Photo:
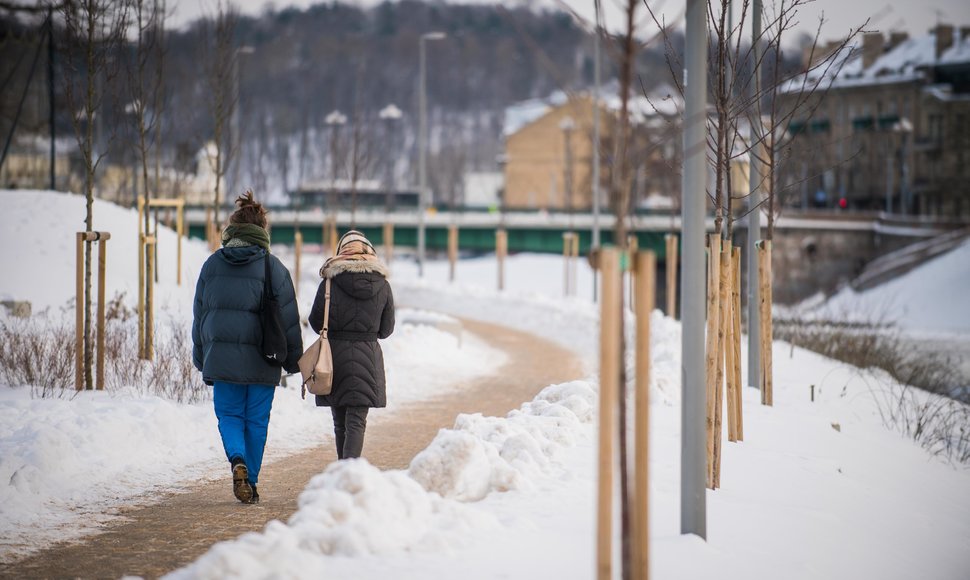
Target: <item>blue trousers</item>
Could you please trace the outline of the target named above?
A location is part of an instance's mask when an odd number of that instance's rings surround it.
[[[237,384],[215,381],[213,394],[214,408],[218,421],[218,425],[227,458],[231,461],[233,457],[240,456],[245,460],[250,484],[257,483],[267,437],[269,418],[275,391],[275,386]]]

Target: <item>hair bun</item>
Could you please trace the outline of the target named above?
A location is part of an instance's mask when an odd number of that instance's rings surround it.
[[[230,223],[250,223],[265,228],[267,227],[267,211],[261,203],[257,202],[251,189],[248,189],[246,193],[237,197],[235,201],[237,208],[230,217]]]

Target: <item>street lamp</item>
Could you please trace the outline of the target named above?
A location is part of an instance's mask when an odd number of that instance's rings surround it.
[[[559,127],[563,131],[564,137],[564,205],[570,216],[570,230],[572,227],[573,194],[572,155],[571,138],[572,132],[575,128],[575,122],[571,117],[567,116],[560,121]]]
[[[419,41],[419,213],[418,236],[418,269],[419,277],[423,277],[425,254],[425,217],[427,201],[426,196],[427,185],[426,164],[427,137],[426,69],[426,51],[425,47],[426,41],[443,40],[447,35],[439,31],[426,33],[421,35]]]
[[[330,209],[332,221],[331,228],[336,228],[336,195],[338,164],[338,135],[340,127],[347,122],[347,117],[338,110],[334,110],[325,117],[325,124],[331,128],[331,166]]]
[[[394,130],[396,122],[402,118],[403,112],[393,103],[388,105],[379,112],[379,118],[387,123],[387,138],[385,143],[386,157],[386,174],[385,178],[386,196],[386,206],[385,211],[389,214],[393,205],[393,163],[394,141]]]
[[[232,112],[232,151],[235,155],[231,176],[232,180],[232,191],[237,187],[239,179],[241,148],[241,123],[242,119],[241,80],[241,72],[240,61],[242,56],[255,54],[255,47],[248,45],[236,47],[232,60],[235,102]],[[232,195],[225,195],[225,202],[228,206]]]

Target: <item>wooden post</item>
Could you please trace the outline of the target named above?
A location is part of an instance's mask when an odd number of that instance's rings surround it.
[[[184,223],[184,199],[178,200],[181,202],[177,208],[176,226],[177,240],[177,285],[181,287],[183,274],[182,271],[183,249]]]
[[[84,293],[85,289],[83,281],[84,277],[84,259],[83,255],[84,241],[84,233],[79,231],[76,235],[76,298],[75,302],[76,314],[76,343],[75,362],[76,366],[75,379],[75,386],[77,391],[84,390],[83,371],[83,365],[84,337],[83,332],[84,316]]]
[[[337,251],[338,237],[338,232],[336,216],[332,216],[329,226],[329,241],[330,253],[335,256]]]
[[[143,221],[145,208],[144,205],[144,197],[139,196],[137,201],[138,211],[137,221],[138,227],[138,238],[137,242],[138,252],[138,297],[137,304],[138,326],[138,355],[139,359],[144,359],[144,332],[145,324],[144,320],[145,304],[145,254],[144,237],[146,234]],[[211,241],[209,228],[210,214],[209,208],[207,208],[206,221],[206,239],[211,248]]]
[[[563,244],[563,292],[566,297],[570,296],[570,270],[569,265],[572,245],[571,240],[572,232],[565,232],[562,234]]]
[[[394,224],[391,222],[385,222],[383,229],[383,236],[385,255],[385,261],[388,266],[390,266],[392,261],[394,246]]]
[[[97,354],[96,379],[96,386],[97,390],[104,390],[105,382],[104,354],[105,342],[105,324],[106,314],[105,310],[106,296],[106,282],[105,278],[106,272],[106,242],[110,238],[110,234],[106,233],[99,239],[98,280],[98,308],[97,331]]]
[[[621,362],[619,326],[622,314],[622,284],[618,251],[614,248],[606,248],[600,251],[599,264],[602,275],[603,292],[601,304],[599,418],[598,490],[597,533],[597,580],[612,580],[613,490],[613,477],[615,457],[614,440],[617,434],[616,420]]]
[[[504,290],[504,262],[507,251],[507,231],[504,229],[498,229],[496,232],[496,254],[497,262],[498,290],[500,291]]]
[[[157,240],[154,236],[145,236],[146,272],[146,298],[145,321],[144,346],[144,360],[152,360],[154,355],[154,350],[153,346],[154,338],[154,316],[153,309],[154,278],[151,274],[154,269],[154,250]]]
[[[99,241],[98,272],[98,314],[96,322],[96,351],[97,351],[95,388],[102,391],[104,387],[105,302],[106,284],[105,274],[106,270],[106,243],[112,236],[107,232],[77,232],[76,237],[76,297],[75,301],[76,317],[75,387],[77,391],[84,390],[84,353],[85,342],[90,338],[85,336],[83,330],[85,306],[85,289],[83,281],[85,272],[84,255],[84,245]]]
[[[302,232],[298,230],[294,234],[295,267],[294,279],[295,293],[298,298],[299,294],[301,273],[301,262],[303,242]]]
[[[678,257],[678,237],[674,234],[668,234],[665,236],[666,248],[666,278],[667,316],[676,319],[677,289]]]
[[[725,401],[727,409],[728,441],[737,441],[737,397],[734,391],[739,387],[734,381],[734,278],[732,271],[734,250],[729,239],[724,241],[724,247],[721,251],[721,324],[724,341],[720,348],[723,354],[719,362],[722,366],[726,384]],[[718,475],[720,475],[720,466],[718,466]],[[721,459],[719,454],[718,459],[719,464]],[[719,476],[716,483],[720,483]]]
[[[758,243],[760,306],[761,311],[762,367],[761,392],[762,405],[773,406],[772,371],[772,332],[771,309],[772,296],[771,275],[771,240],[763,240]]]
[[[732,442],[737,441],[737,390],[739,386],[735,379],[736,350],[735,352],[734,301],[733,248],[730,240],[727,240],[722,253],[722,296],[724,300],[722,307],[725,330],[724,365],[726,380],[726,397],[728,432],[728,440]]]
[[[631,267],[629,271],[629,309],[634,312],[636,299],[636,280],[638,273],[635,267]],[[630,234],[627,239],[628,253],[632,261],[639,251],[638,244],[638,237],[634,234]]]
[[[448,230],[448,248],[449,270],[449,281],[453,282],[455,278],[456,263],[458,258],[459,243],[458,234],[458,227],[454,224],[450,224]]]
[[[736,429],[736,435],[737,441],[743,441],[743,405],[741,373],[741,296],[740,277],[741,263],[740,248],[733,248],[732,255],[733,298],[732,321],[734,340],[733,344],[734,360],[733,374],[736,387],[735,391]]]
[[[708,238],[707,315],[706,357],[706,372],[707,414],[706,418],[707,434],[707,484],[709,488],[714,489],[715,432],[716,394],[718,339],[720,256],[720,237],[716,234],[710,234]]]
[[[652,251],[637,252],[635,261],[636,283],[634,290],[636,297],[636,347],[635,388],[634,481],[633,506],[634,510],[633,531],[633,580],[647,580],[649,576],[649,492],[648,488],[649,426],[650,342],[650,318],[655,302],[655,285],[656,257]]]
[[[731,240],[724,240],[719,261],[720,268],[718,281],[719,301],[718,336],[718,342],[715,397],[715,462],[714,483],[715,489],[720,487],[721,462],[723,446],[724,388],[726,374],[726,353],[728,349],[727,334],[727,327],[729,320],[731,291],[730,286]]]

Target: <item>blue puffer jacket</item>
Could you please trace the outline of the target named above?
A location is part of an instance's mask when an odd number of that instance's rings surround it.
[[[193,363],[203,374],[204,383],[211,385],[216,381],[245,384],[278,385],[281,374],[280,368],[269,364],[261,355],[260,348],[262,335],[259,313],[264,285],[265,268],[264,257],[271,260],[273,290],[280,306],[282,322],[287,341],[287,357],[283,368],[292,373],[299,372],[298,362],[303,350],[300,322],[293,284],[289,272],[276,257],[257,246],[221,248],[203,264],[197,285],[194,304],[193,341]]]

